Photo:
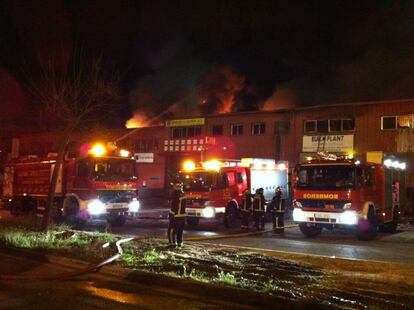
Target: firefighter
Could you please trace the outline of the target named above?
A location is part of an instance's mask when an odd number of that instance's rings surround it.
[[[264,230],[265,210],[265,204],[266,206],[265,199],[263,193],[263,188],[260,188],[256,190],[253,200],[253,215],[256,229],[259,230]]]
[[[252,195],[249,189],[247,189],[243,192],[242,203],[240,207],[240,210],[242,218],[241,225],[241,230],[248,231],[249,229],[249,222],[250,216],[252,212]]]
[[[278,186],[275,191],[275,194],[270,204],[269,205],[269,211],[272,213],[273,227],[275,233],[284,233],[284,211],[285,213],[282,197],[282,192],[280,187]]]
[[[182,188],[182,184],[176,184],[172,195],[171,204],[171,208],[169,212],[168,240],[170,245],[180,247],[182,246],[182,238],[186,215],[186,199]]]

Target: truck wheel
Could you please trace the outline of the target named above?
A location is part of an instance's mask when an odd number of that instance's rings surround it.
[[[368,219],[363,219],[359,220],[357,230],[357,238],[360,240],[368,241],[376,238],[378,231],[378,222],[374,207],[370,207],[368,211],[367,218]]]
[[[227,206],[226,211],[224,217],[224,226],[227,228],[238,225],[237,224],[238,212],[237,205],[233,202]]]
[[[399,215],[398,210],[394,210],[393,215],[393,220],[390,222],[384,224],[383,227],[385,232],[391,233],[395,233],[397,230],[398,223],[399,219]]]
[[[113,227],[120,227],[124,225],[126,221],[126,217],[123,215],[116,215],[118,216],[110,217],[107,220],[109,224]]]
[[[36,217],[37,215],[37,201],[34,199],[32,198],[28,198],[23,200],[23,205],[24,215],[31,217]]]
[[[68,198],[70,199],[65,199],[63,206],[64,212],[64,223],[74,228],[78,229],[82,229],[85,223],[85,221],[80,218],[79,210],[80,212],[79,204],[77,200],[73,198]]]
[[[300,229],[303,234],[307,237],[314,237],[318,236],[321,232],[322,231],[322,227],[319,227],[314,224],[310,223],[300,223],[299,226]]]
[[[199,222],[199,218],[195,217],[187,217],[187,222],[188,226],[191,226],[189,227],[194,228],[198,226]]]
[[[12,200],[10,207],[10,214],[15,216],[19,216],[23,214],[23,203],[22,199],[16,198]]]

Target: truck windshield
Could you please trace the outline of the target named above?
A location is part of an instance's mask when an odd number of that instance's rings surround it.
[[[101,159],[94,160],[93,165],[93,175],[96,180],[103,181],[124,181],[135,180],[137,179],[135,171],[135,161],[128,159],[119,159],[103,158]]]
[[[354,184],[354,171],[353,167],[349,166],[303,166],[298,169],[297,174],[297,188],[310,189],[330,190],[335,189],[348,189],[353,188]]]
[[[207,171],[209,172],[202,172],[180,173],[179,176],[179,182],[183,183],[183,187],[184,191],[209,191],[213,188],[216,188],[218,184],[219,174],[216,172]]]

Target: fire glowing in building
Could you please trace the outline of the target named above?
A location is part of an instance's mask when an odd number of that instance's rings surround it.
[[[126,128],[138,128],[145,127],[150,125],[150,122],[147,117],[145,113],[141,112],[136,112],[132,118],[128,120],[127,119],[126,125],[125,123]]]

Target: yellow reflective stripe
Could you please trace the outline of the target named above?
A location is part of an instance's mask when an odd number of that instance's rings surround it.
[[[180,215],[181,214],[182,202],[185,198],[186,197],[180,197],[179,200],[179,206],[177,214]]]
[[[173,217],[184,217],[187,215],[185,214],[177,214]]]

